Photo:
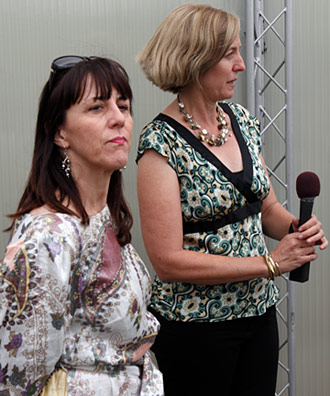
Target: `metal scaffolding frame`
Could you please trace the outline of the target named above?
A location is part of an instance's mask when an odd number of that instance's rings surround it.
[[[293,212],[293,100],[292,87],[293,83],[292,62],[293,45],[292,32],[292,0],[277,0],[276,6],[282,8],[273,16],[268,16],[267,12],[271,13],[275,9],[273,0],[246,0],[246,61],[247,83],[247,106],[250,112],[256,115],[261,122],[263,141],[268,133],[277,134],[278,138],[284,141],[284,153],[276,160],[276,164],[268,169],[271,179],[283,190],[282,194],[285,198],[283,204],[289,211]],[[279,322],[285,329],[284,340],[280,340],[280,348],[279,373],[284,379],[280,385],[277,396],[296,396],[295,325],[295,296],[294,283],[289,281],[288,276],[283,276],[283,285],[285,290],[281,290],[281,298],[277,305],[277,310]],[[272,45],[277,40],[283,48],[284,59],[273,60]],[[278,91],[278,100],[269,100],[270,86],[272,90],[270,95],[274,95],[274,90]],[[266,67],[268,54],[272,56],[271,66]],[[285,363],[281,357],[286,352]],[[272,102],[271,106],[268,108],[267,102]],[[267,148],[265,153],[267,163]],[[267,53],[266,46],[270,45]],[[283,122],[278,121],[281,116]]]

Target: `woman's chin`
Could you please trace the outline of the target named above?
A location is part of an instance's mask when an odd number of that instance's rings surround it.
[[[128,161],[128,159],[118,162],[118,164],[116,168],[117,172],[119,170],[122,170],[126,168]]]

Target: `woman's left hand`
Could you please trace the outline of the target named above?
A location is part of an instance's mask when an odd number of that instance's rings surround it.
[[[299,219],[294,219],[292,223],[294,230],[300,233],[299,238],[301,239],[305,239],[307,243],[310,243],[315,245],[319,245],[320,249],[322,250],[326,249],[328,245],[328,241],[326,237],[322,228],[322,224],[315,215],[311,215],[313,216],[307,221],[299,227]]]

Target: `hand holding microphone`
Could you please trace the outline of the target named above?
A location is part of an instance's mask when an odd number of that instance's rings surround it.
[[[318,177],[315,173],[311,172],[302,172],[297,178],[296,182],[296,186],[297,194],[300,199],[299,227],[311,218],[312,213],[314,198],[319,195],[320,191],[320,182]],[[309,274],[310,262],[309,262],[296,269],[290,272],[289,279],[298,282],[306,282],[309,278]],[[291,226],[290,228],[290,232],[294,232]]]

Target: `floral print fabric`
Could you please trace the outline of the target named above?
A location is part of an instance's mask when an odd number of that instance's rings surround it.
[[[168,163],[177,174],[180,188],[182,219],[184,224],[204,220],[208,221],[214,218],[221,218],[253,201],[265,199],[269,192],[269,181],[260,159],[261,145],[259,127],[259,122],[241,106],[233,103],[220,103],[230,117],[234,132],[240,147],[243,163],[243,171],[233,173],[205,146],[188,130],[168,116],[161,114],[145,127],[140,137],[137,158],[137,162],[147,149],[152,149],[167,159]],[[214,285],[199,285],[182,282],[163,282],[156,276],[154,284],[151,307],[157,311],[168,320],[187,321],[211,321],[228,320],[248,316],[262,315],[268,307],[274,305],[278,298],[278,291],[273,282],[266,279],[258,279]],[[183,235],[183,248],[197,252],[235,257],[260,256],[266,254],[266,247],[262,230],[261,213],[251,215],[241,221],[223,226],[216,231],[196,232]]]
[[[56,366],[67,371],[67,395],[139,395],[147,396],[163,394],[161,373],[152,364],[148,350],[153,343],[159,327],[157,320],[147,311],[151,290],[149,275],[139,256],[130,244],[120,248],[113,230],[109,210],[106,206],[99,214],[92,216],[88,226],[83,226],[78,218],[64,214],[25,215],[17,222],[0,268],[0,395],[39,395]]]

